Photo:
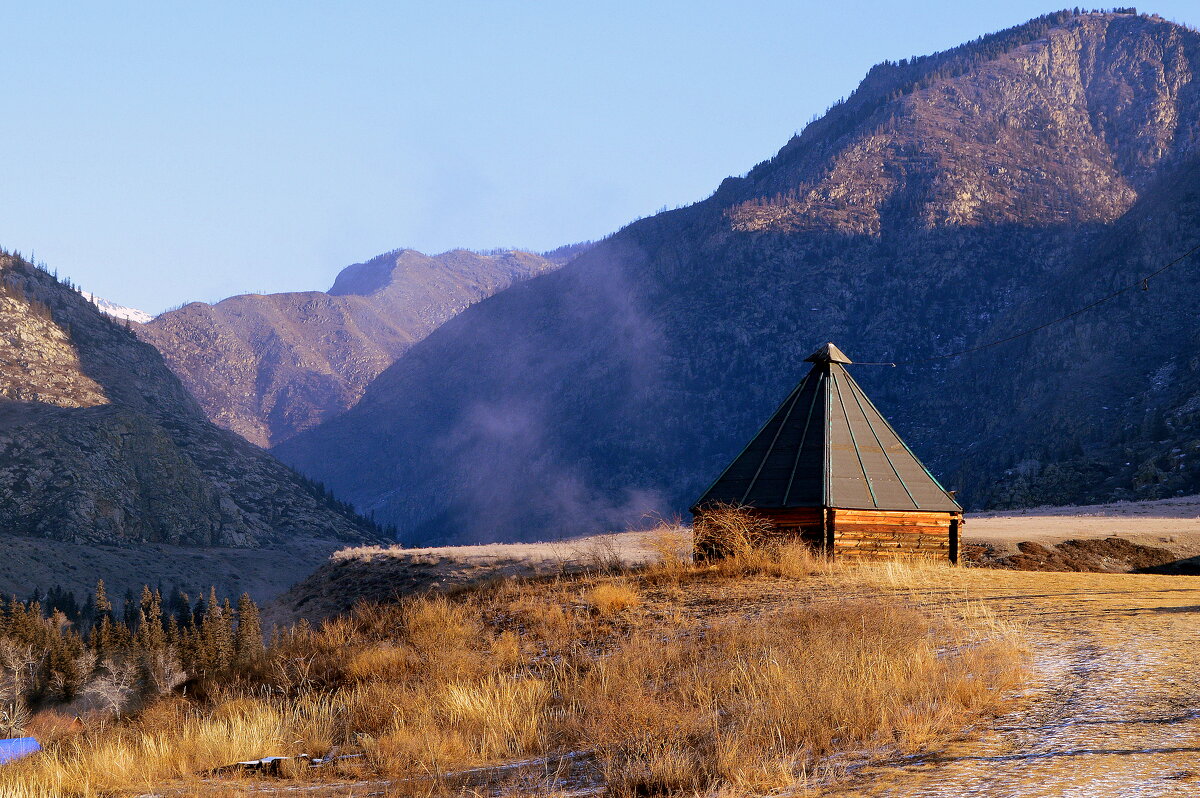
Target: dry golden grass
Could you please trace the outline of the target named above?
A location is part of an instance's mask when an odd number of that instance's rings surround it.
[[[763,791],[796,782],[821,757],[839,750],[877,749],[916,751],[961,728],[965,716],[995,710],[1018,677],[1009,641],[996,641],[941,657],[927,617],[917,611],[870,601],[785,610],[750,622],[727,621],[709,628],[707,637],[664,642],[654,635],[638,635],[589,671],[578,694],[576,712],[580,739],[589,741],[601,754],[607,785],[621,795],[702,790],[720,786]]]
[[[397,794],[454,790],[453,771],[519,759],[586,750],[594,755],[594,778],[618,795],[768,790],[802,782],[829,754],[846,750],[915,751],[932,745],[998,709],[1021,674],[1020,650],[1010,629],[967,603],[941,601],[934,613],[918,608],[922,565],[845,567],[820,560],[800,546],[746,547],[723,560],[695,566],[685,561],[669,528],[661,530],[663,557],[646,570],[535,581],[508,580],[459,596],[414,598],[395,605],[365,605],[316,629],[298,628],[284,636],[266,684],[196,704],[175,698],[151,706],[131,721],[97,726],[53,740],[44,753],[0,770],[0,797],[93,796],[190,779],[235,761],[272,755],[360,750],[370,772],[396,780]],[[762,605],[774,580],[820,580],[826,600],[798,605]],[[720,598],[691,602],[697,591]]]
[[[297,721],[307,714],[319,713],[322,708],[299,705],[285,707],[243,699],[204,713],[177,706],[168,724],[155,717],[153,725],[101,726],[50,748],[44,753],[7,766],[0,773],[0,795],[23,796],[82,796],[105,795],[117,790],[150,785],[161,781],[189,776],[230,763],[232,752],[263,751],[260,756],[296,753]]]

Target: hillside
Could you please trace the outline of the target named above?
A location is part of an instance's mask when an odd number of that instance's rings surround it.
[[[255,547],[304,537],[358,541],[376,539],[381,531],[259,449],[210,423],[152,346],[139,342],[124,324],[106,317],[77,291],[14,256],[0,257],[0,529],[6,535],[91,544],[155,543],[200,546]]]
[[[1200,132],[1200,34],[1150,15],[1060,12],[932,56],[875,66],[853,94],[743,177],[728,179],[704,202],[635,222],[592,248],[561,270],[481,302],[431,334],[375,380],[354,409],[279,446],[279,456],[400,529],[408,542],[536,539],[620,527],[649,511],[680,512],[727,463],[804,371],[801,359],[818,343],[832,339],[855,360],[917,361],[991,340],[1074,309],[1199,242],[1191,165]],[[972,507],[1158,497],[1200,489],[1200,475],[1189,464],[1194,373],[1195,269],[1185,265],[1137,296],[979,356],[884,368],[859,365],[854,374],[912,447]]]
[[[137,330],[139,337],[155,345],[213,422],[262,447],[272,446],[352,406],[373,379],[413,345],[454,315],[512,284],[555,269],[554,252],[545,257],[517,251],[486,255],[457,249],[432,257],[410,250],[399,250],[344,268],[329,291],[239,295],[213,305],[197,302],[160,315]]]

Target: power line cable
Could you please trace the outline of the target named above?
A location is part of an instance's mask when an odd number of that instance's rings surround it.
[[[1200,243],[1158,269],[1117,290],[1065,315],[1003,338],[962,350],[933,357],[904,361],[855,362],[848,365],[888,366],[893,367],[919,364],[963,356],[1016,340],[1068,320],[1085,312],[1106,303],[1127,292],[1138,288],[1148,290],[1150,281],[1200,251]]]

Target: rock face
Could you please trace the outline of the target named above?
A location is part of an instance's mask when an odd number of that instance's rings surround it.
[[[548,258],[517,251],[488,255],[458,250],[432,257],[410,250],[398,250],[343,269],[328,293],[309,292],[235,296],[214,305],[194,303],[161,315],[137,330],[140,337],[156,346],[213,422],[264,448],[281,442],[354,405],[370,382],[416,342],[471,305],[517,282],[555,269],[559,264]]]
[[[106,317],[76,291],[17,258],[0,256],[0,528],[4,533],[83,543],[155,542],[199,545],[256,546],[301,536],[355,540],[377,538],[380,530],[257,448],[211,424],[152,347],[139,341],[123,324]]]
[[[704,202],[633,223],[555,273],[492,297],[447,323],[379,376],[356,407],[278,447],[280,457],[401,528],[403,541],[543,538],[636,522],[648,511],[679,512],[719,473],[806,370],[801,358],[829,339],[859,361],[919,361],[897,368],[852,365],[856,377],[921,458],[971,507],[1153,496],[1200,488],[1200,298],[1195,261],[1068,323],[962,358],[927,359],[997,339],[1064,314],[1153,269],[1200,241],[1200,182],[1192,168],[1200,135],[1200,34],[1151,16],[1062,12],[927,58],[875,66],[855,93],[742,178],[729,178]]]

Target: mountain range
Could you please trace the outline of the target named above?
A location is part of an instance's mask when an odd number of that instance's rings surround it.
[[[239,296],[211,305],[196,302],[137,325],[113,320],[73,289],[14,257],[6,257],[0,309],[0,505],[10,532],[85,544],[120,542],[247,547],[307,537],[346,541],[377,538],[381,530],[343,504],[397,529],[403,543],[547,539],[643,523],[647,515],[679,514],[723,468],[804,372],[803,357],[829,339],[860,363],[848,367],[916,452],[970,509],[1162,497],[1200,489],[1200,256],[1139,282],[1200,242],[1200,34],[1190,28],[1130,11],[1054,13],[943,52],[874,66],[854,92],[744,175],[725,179],[706,200],[632,223],[601,241],[546,253],[453,251],[434,256],[401,249],[343,269],[329,291]]]
[[[276,446],[276,455],[398,528],[406,542],[547,538],[636,523],[647,513],[679,513],[732,457],[803,372],[802,357],[828,339],[857,360],[905,364],[850,368],[918,453],[971,508],[1161,496],[1200,489],[1196,264],[1191,262],[1078,318],[970,355],[946,358],[1065,314],[1156,268],[1198,242],[1195,163],[1200,126],[1200,34],[1149,14],[1059,12],[934,55],[876,65],[855,91],[746,175],[727,179],[704,201],[632,223],[549,275],[511,287],[452,318],[379,374],[352,408]]]

